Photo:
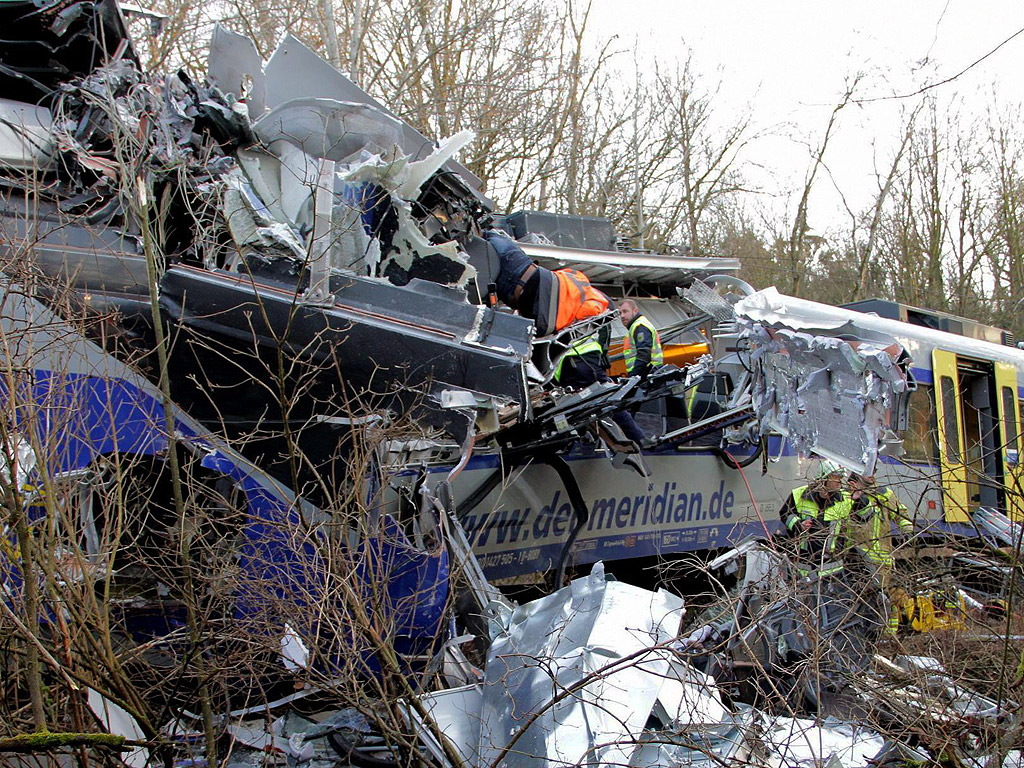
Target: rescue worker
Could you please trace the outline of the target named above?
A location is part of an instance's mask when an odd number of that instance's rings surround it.
[[[893,525],[897,526],[903,535],[910,536],[914,531],[913,521],[907,516],[907,511],[891,489],[877,486],[874,475],[851,474],[848,482],[852,504],[850,517],[844,525],[844,534],[849,546],[856,549],[872,568],[873,574],[884,592],[889,595],[891,602],[895,602],[889,593],[892,573],[895,562],[893,554]],[[898,605],[893,605],[887,613],[887,633],[896,634],[899,622]]]
[[[834,575],[842,570],[842,546],[836,531],[851,512],[851,498],[842,490],[843,470],[830,460],[821,460],[814,481],[793,490],[780,511],[780,517],[789,535],[798,540],[798,557],[802,566],[797,568],[802,575],[808,575],[814,571],[820,576]]]
[[[483,236],[498,254],[500,267],[494,287],[499,300],[535,322],[537,336],[542,337],[558,332],[575,322],[599,315],[611,309],[611,303],[607,296],[591,286],[587,277],[577,270],[567,269],[552,271],[533,262],[506,233],[494,229],[483,231]]]
[[[848,482],[852,505],[847,537],[851,545],[858,548],[869,562],[881,568],[890,569],[894,566],[892,527],[897,525],[903,535],[910,536],[914,531],[914,524],[908,517],[906,508],[891,489],[877,486],[874,475],[863,476],[858,474],[851,474]]]
[[[605,382],[611,380],[604,367],[605,354],[603,347],[595,337],[591,336],[577,341],[560,360],[553,378],[559,385],[569,387],[585,387],[596,382]],[[626,438],[640,445],[645,444],[645,434],[628,411],[619,411],[612,414],[611,419],[620,427]]]
[[[623,352],[627,376],[637,375],[645,378],[652,372],[663,364],[663,350],[657,329],[642,313],[634,301],[627,299],[619,303],[620,318],[627,332],[623,340]]]
[[[809,646],[796,654],[797,668],[812,669],[820,679],[813,682],[813,702],[818,705],[819,690],[839,691],[857,670],[858,660],[865,658],[864,643],[880,622],[869,618],[867,628],[863,618],[862,597],[856,585],[860,582],[845,567],[841,528],[851,509],[851,500],[842,488],[843,470],[831,461],[821,459],[813,481],[793,490],[780,511],[786,529],[795,540],[797,552],[794,558],[796,569],[801,578],[792,587],[801,609],[796,619],[798,636],[808,637]]]

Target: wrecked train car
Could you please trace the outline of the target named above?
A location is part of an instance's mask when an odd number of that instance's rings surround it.
[[[284,477],[281,442],[261,436],[288,423],[312,469],[303,479],[344,479],[352,440],[369,424],[391,423],[382,458],[398,507],[421,504],[413,492],[455,479],[454,505],[490,576],[516,576],[565,564],[571,538],[574,562],[640,557],[725,546],[746,534],[773,530],[778,497],[803,481],[798,456],[812,451],[864,470],[902,424],[909,392],[901,324],[874,330],[863,316],[843,324],[816,323],[818,306],[802,306],[796,328],[736,294],[727,302],[719,293],[736,289],[736,261],[615,251],[608,223],[519,213],[503,223],[528,258],[552,270],[570,266],[614,298],[636,297],[666,338],[669,365],[646,381],[623,379],[572,392],[552,385],[552,372],[571,342],[593,335],[609,315],[537,339],[536,324],[489,301],[500,264],[481,234],[493,217],[479,181],[452,157],[470,136],[459,135],[436,147],[291,37],[264,63],[247,39],[218,29],[211,44],[210,85],[198,85],[182,75],[154,79],[138,71],[123,31],[103,29],[122,43],[83,59],[76,49],[50,48],[73,61],[19,104],[6,102],[4,242],[9,259],[73,287],[80,303],[108,315],[108,331],[149,347],[151,293],[177,335],[172,371],[175,398],[191,415],[245,440],[243,451]],[[606,423],[621,410],[635,411],[650,439],[640,452]],[[999,459],[990,446],[987,471],[1013,465],[1012,450]],[[49,15],[27,12],[26,18],[60,37]],[[351,417],[379,409],[393,414],[382,421]],[[95,13],[115,19],[117,6],[99,3]],[[80,34],[97,36],[86,13]],[[1007,430],[1018,413],[991,422]],[[4,76],[21,82],[26,73],[7,69]]]
[[[826,329],[835,334],[855,334],[862,339],[896,339],[912,359],[909,369],[912,380],[906,423],[900,425],[903,452],[897,459],[883,459],[879,473],[901,496],[908,509],[917,510],[922,525],[964,536],[979,536],[993,511],[1019,521],[1022,512],[1019,460],[1021,425],[1021,398],[1024,393],[1024,352],[1002,331],[961,318],[876,300],[838,308],[824,306],[763,291],[759,300],[751,299],[747,310],[752,318],[813,334]]]
[[[784,323],[763,324],[743,307],[755,297],[730,304],[699,279],[703,276],[722,293],[750,290],[731,276],[708,277],[708,272],[735,266],[725,262],[649,255],[632,257],[642,265],[631,272],[627,255],[523,244],[524,249],[541,263],[551,257],[587,272],[594,283],[613,295],[643,287],[648,296],[636,301],[661,330],[667,355],[678,354],[685,375],[674,377],[671,364],[642,382],[599,383],[579,392],[555,392],[550,402],[534,405],[533,433],[510,428],[497,432],[494,448],[478,446],[457,476],[454,496],[461,521],[490,578],[512,578],[572,564],[654,557],[724,547],[749,535],[770,535],[778,529],[779,499],[805,480],[801,455],[828,456],[862,472],[888,461],[882,454],[900,449],[894,432],[901,427],[911,386],[906,370],[909,361],[895,336],[880,333],[865,339],[852,330],[839,335],[824,327],[812,333],[792,333]],[[411,446],[393,445],[394,486],[420,487],[446,478],[449,468],[435,446]],[[649,439],[638,457],[618,452],[594,425],[632,401]],[[813,397],[801,386],[813,381]]]
[[[769,289],[738,300],[717,332],[710,328],[714,366],[688,394],[689,404],[681,405],[672,391],[661,404],[649,408],[655,418],[643,422],[657,439],[643,451],[648,474],[611,470],[606,456],[583,440],[565,454],[585,499],[574,499],[560,478],[536,452],[519,465],[506,451],[500,459],[477,453],[460,476],[456,493],[467,534],[475,544],[487,573],[495,578],[516,577],[557,564],[578,527],[572,549],[575,562],[656,556],[727,546],[747,535],[765,535],[777,531],[779,499],[806,480],[799,455],[828,456],[855,471],[874,471],[912,513],[920,539],[992,537],[1013,547],[1012,532],[993,530],[990,518],[1020,519],[1019,445],[1024,352],[999,341],[998,331],[989,328],[986,339],[786,297]],[[669,335],[677,321],[660,319],[674,305],[675,318],[698,315],[692,302],[670,297],[639,302]],[[872,385],[890,390],[888,396],[868,395]],[[696,421],[686,409],[696,404]]]
[[[524,361],[529,356],[532,327],[528,320],[465,300],[475,273],[469,255],[453,241],[486,201],[478,191],[479,181],[449,157],[471,137],[461,134],[438,149],[381,108],[294,39],[287,39],[269,63],[245,70],[256,50],[222,30],[215,35],[211,67],[215,82],[240,92],[240,77],[255,78],[261,100],[248,103],[257,120],[231,111],[235,96],[192,83],[185,75],[149,78],[128,57],[115,57],[78,77],[74,68],[33,104],[6,103],[4,237],[8,263],[30,264],[45,276],[73,288],[79,301],[96,311],[118,311],[117,332],[146,337],[151,288],[157,290],[166,317],[188,338],[174,366],[177,397],[197,416],[237,422],[281,403],[247,379],[252,365],[273,368],[280,350],[302,365],[306,379],[316,379],[290,416],[321,421],[345,417],[358,399],[365,407],[397,397],[405,410],[421,406],[441,426],[464,438],[466,426],[439,406],[444,388],[464,389],[528,414]],[[203,385],[236,387],[233,400],[211,404],[205,386],[192,387],[192,376]],[[230,361],[217,365],[210,357],[237,355],[241,349],[254,359],[239,372]],[[158,261],[155,287],[147,270],[147,260]],[[43,28],[50,22],[25,4]],[[438,226],[427,236],[426,220]]]
[[[33,566],[33,579],[57,581],[45,597],[53,621],[63,601],[82,600],[88,591],[114,588],[95,622],[113,624],[139,643],[172,634],[185,622],[182,569],[193,570],[197,592],[222,596],[214,612],[272,646],[291,633],[304,637],[326,634],[318,623],[347,613],[331,583],[356,576],[356,593],[394,627],[391,641],[400,654],[418,655],[433,648],[448,606],[448,554],[438,530],[436,546],[424,547],[408,540],[389,517],[378,514],[364,524],[320,510],[265,473],[164,397],[152,383],[92,343],[26,292],[25,286],[0,280],[0,404],[9,421],[3,426],[3,482],[21,502],[32,537],[50,551]],[[24,600],[25,575],[14,517],[4,521],[0,567],[0,599],[18,604]],[[375,669],[374,646],[351,632],[332,642],[365,651],[369,669]],[[329,658],[341,649],[327,640],[321,651]],[[182,508],[176,506],[175,482],[181,483]]]
[[[873,464],[881,434],[899,423],[906,385],[900,353],[835,345],[742,328],[733,306],[699,280],[728,289],[737,281],[713,276],[738,269],[736,261],[594,250],[615,247],[608,223],[554,218],[555,224],[582,227],[579,238],[535,232],[538,214],[511,215],[504,224],[526,256],[547,269],[573,268],[614,297],[636,296],[666,336],[669,364],[645,381],[632,377],[575,391],[554,387],[551,377],[570,344],[593,335],[614,318],[608,313],[538,339],[532,320],[493,305],[491,284],[500,278],[501,260],[482,235],[493,217],[478,180],[451,157],[470,136],[459,135],[436,147],[290,36],[265,63],[246,38],[218,29],[211,43],[210,85],[198,85],[182,74],[155,79],[138,71],[125,36],[112,53],[101,48],[40,87],[34,103],[9,106],[3,226],[8,265],[26,265],[72,290],[79,303],[103,314],[108,332],[145,349],[152,347],[150,302],[154,294],[175,335],[171,373],[174,398],[194,417],[230,434],[259,465],[317,491],[346,482],[352,446],[368,428],[389,424],[381,458],[398,509],[422,506],[416,492],[446,496],[440,486],[457,479],[452,500],[490,575],[516,575],[568,564],[571,542],[574,562],[656,555],[724,545],[751,530],[771,531],[778,494],[801,482],[796,452],[827,449],[853,466]],[[813,418],[786,420],[801,409],[798,395],[775,402],[753,398],[747,363],[730,344],[786,346],[783,356],[762,356],[774,371],[799,348],[805,358],[791,378],[821,368],[843,383],[814,408],[846,413],[828,426],[860,438],[826,449],[826,432]],[[624,410],[637,411],[650,437],[644,453],[607,423]],[[62,27],[25,6],[26,17],[60,37]],[[303,453],[300,477],[286,453],[296,444]],[[770,456],[769,471],[743,473],[743,467]],[[97,36],[86,15],[81,34]],[[716,348],[695,331],[702,323]],[[94,6],[116,15],[116,5]]]

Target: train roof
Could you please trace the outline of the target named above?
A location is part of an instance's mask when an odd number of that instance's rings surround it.
[[[720,257],[692,257],[638,252],[600,251],[567,247],[555,245],[518,242],[523,251],[538,263],[550,269],[571,268],[581,271],[594,283],[611,284],[652,284],[676,286],[695,277],[702,278],[721,273],[736,273],[740,267],[739,259]]]
[[[736,306],[737,312],[753,320],[783,325],[794,330],[810,332],[827,330],[834,334],[847,334],[870,340],[871,333],[893,338],[900,342],[919,366],[930,367],[930,356],[933,349],[946,350],[966,357],[1008,363],[1024,371],[1024,352],[1016,347],[964,336],[903,321],[783,295],[774,288],[769,288],[742,299]]]

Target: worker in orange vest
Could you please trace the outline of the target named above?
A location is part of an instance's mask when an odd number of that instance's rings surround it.
[[[550,270],[534,263],[508,235],[499,230],[486,230],[483,235],[499,255],[500,268],[495,284],[497,295],[501,301],[521,314],[535,321],[537,336],[546,336],[560,331],[575,322],[599,315],[611,309],[611,302],[602,292],[592,287],[587,277],[581,272],[572,269]]]

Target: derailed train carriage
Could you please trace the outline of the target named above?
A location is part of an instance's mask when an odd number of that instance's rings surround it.
[[[514,578],[556,569],[556,585],[570,566],[711,549],[775,529],[778,500],[803,479],[800,456],[815,453],[894,482],[923,527],[970,534],[966,523],[994,510],[1015,511],[1020,352],[763,292],[755,294],[732,276],[736,262],[617,250],[608,222],[563,218],[512,216],[503,225],[539,265],[578,269],[615,298],[634,297],[661,329],[671,364],[642,381],[631,376],[574,391],[552,385],[552,374],[568,346],[614,320],[610,314],[537,339],[533,322],[487,301],[496,263],[478,233],[494,218],[472,175],[451,160],[460,140],[436,147],[397,120],[291,37],[264,63],[246,39],[219,31],[212,42],[211,85],[144,76],[132,60],[117,5],[111,1],[0,2],[0,20],[45,27],[17,61],[0,51],[0,78],[19,84],[0,105],[0,256],[17,277],[0,285],[0,323],[6,341],[21,336],[30,355],[0,354],[5,373],[29,386],[1,392],[14,431],[37,431],[42,473],[85,488],[71,500],[58,550],[104,557],[92,495],[100,466],[140,467],[144,476],[130,489],[153,502],[174,443],[196,473],[222,561],[235,577],[219,616],[244,621],[293,667],[306,664],[299,641],[307,640],[321,665],[358,647],[366,676],[399,651],[399,673],[442,665],[456,702],[453,724],[482,731],[466,742],[498,750],[531,697],[549,688],[549,664],[526,663],[529,686],[504,664],[509,657],[554,659],[547,639],[569,652],[558,690],[575,689],[581,667],[571,636],[590,644],[589,632],[538,633],[530,621],[518,625],[533,646],[495,642],[481,704],[480,672],[460,649],[469,629],[477,654],[491,641],[483,618],[504,599],[482,579],[467,548],[474,544],[488,575]],[[621,690],[645,689],[640,699],[599,698],[579,710],[598,729],[565,727],[551,740],[548,719],[534,721],[545,734],[530,750],[580,760],[608,733],[627,744],[663,716],[668,729],[687,720],[679,687],[698,682],[713,725],[731,726],[712,679],[667,656]],[[543,624],[583,600],[582,624],[592,625],[594,598],[628,621],[629,644],[674,641],[681,600],[608,581],[600,566],[570,589],[522,609]],[[96,309],[122,358],[153,346],[153,312],[172,328],[171,384],[176,402],[53,313],[66,310],[59,283],[82,305]],[[326,622],[298,608],[338,582],[375,625],[370,643],[350,633],[343,604]],[[294,443],[239,441],[245,458],[218,435],[256,427],[294,429]],[[633,409],[650,439],[637,447],[616,434],[609,417]],[[4,601],[19,596],[20,559],[5,550],[0,573]],[[279,447],[297,447],[316,470],[314,482],[274,460]],[[370,471],[348,463],[351,445],[375,445]],[[284,486],[280,476],[335,502],[320,509]],[[132,538],[156,535],[167,520],[139,514]],[[125,163],[116,152],[126,130],[139,144]],[[275,404],[270,381],[303,396]],[[937,403],[927,389],[930,350],[939,396]],[[41,411],[62,417],[33,423],[20,417]],[[639,607],[648,626],[638,636],[632,613]],[[157,591],[181,577],[165,567]],[[194,521],[183,513],[173,521],[183,533]],[[69,57],[60,71],[48,71],[52,57]],[[518,620],[502,609],[494,626]],[[904,455],[896,433],[910,430]],[[58,527],[43,514],[34,523]]]
[[[758,316],[734,274],[736,261],[622,251],[607,222],[526,213],[509,217],[504,226],[542,267],[579,269],[613,297],[636,297],[666,338],[671,365],[645,382],[627,378],[574,393],[551,386],[552,370],[571,343],[612,317],[580,323],[553,337],[535,338],[531,320],[491,305],[486,294],[498,268],[479,231],[495,218],[477,179],[451,158],[466,135],[436,147],[291,37],[264,63],[248,40],[219,29],[212,40],[209,88],[179,76],[147,80],[133,63],[116,3],[75,4],[77,21],[65,30],[29,3],[6,3],[3,11],[39,34],[5,70],[17,100],[0,103],[5,115],[3,231],[8,258],[72,285],[85,305],[119,311],[115,333],[146,340],[150,297],[140,204],[116,159],[117,136],[134,135],[164,221],[156,247],[167,262],[157,285],[161,310],[178,337],[172,369],[175,398],[197,419],[244,434],[280,405],[252,372],[275,370],[282,352],[312,384],[286,409],[323,477],[344,478],[345,467],[333,467],[365,420],[353,419],[353,404],[385,414],[412,414],[416,428],[383,443],[381,457],[395,510],[403,520],[416,520],[426,496],[451,496],[465,530],[491,576],[513,576],[593,561],[664,555],[720,547],[745,535],[773,531],[778,500],[803,480],[798,456],[813,451],[863,470],[876,462],[880,436],[903,427],[908,388],[899,323],[872,331],[870,318],[814,324],[826,309],[808,303],[790,328],[786,316]],[[948,463],[943,477],[1005,477],[1015,455],[988,448],[974,462]],[[641,454],[604,422],[621,409],[635,410],[652,441]],[[979,496],[979,506],[997,507],[1012,495],[977,481],[958,497]],[[252,457],[282,475],[273,444]],[[152,119],[122,126],[133,110]],[[59,72],[45,69],[54,56],[66,58]],[[1009,419],[992,418],[998,429],[1008,430]]]

